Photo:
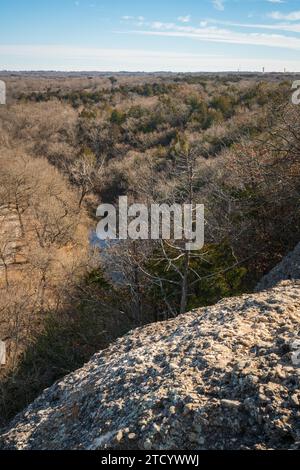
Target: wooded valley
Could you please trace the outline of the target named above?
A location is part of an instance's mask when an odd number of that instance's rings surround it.
[[[0,77],[7,85],[7,106],[0,106],[0,338],[7,346],[7,362],[0,370],[0,426],[4,424],[54,381],[81,366],[96,352],[107,347],[112,341],[136,327],[176,317],[180,314],[204,306],[213,305],[221,299],[252,291],[257,282],[299,241],[300,221],[300,107],[291,103],[293,77],[281,75],[231,74],[55,74],[6,74]],[[201,251],[186,253],[179,241],[126,241],[106,247],[104,255],[92,239],[97,224],[96,209],[100,203],[115,204],[121,195],[127,195],[131,202],[169,204],[205,204],[205,245]]]

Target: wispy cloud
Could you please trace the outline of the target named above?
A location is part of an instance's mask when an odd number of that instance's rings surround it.
[[[224,11],[225,10],[224,1],[225,0],[212,0],[212,3],[215,9],[220,11]]]
[[[178,21],[184,23],[189,23],[191,20],[191,15],[188,15],[184,16],[180,16],[178,17]]]
[[[138,16],[124,15],[121,19],[125,21],[133,21],[133,20],[141,22],[145,20],[146,19],[142,16]]]
[[[184,38],[188,38],[203,41],[222,43],[245,45],[264,46],[275,48],[283,48],[295,50],[300,50],[300,38],[296,37],[285,36],[280,34],[271,34],[255,32],[251,33],[238,32],[227,29],[223,29],[213,26],[209,26],[198,28],[190,26],[181,26],[170,23],[157,23],[152,25],[153,29],[147,30],[139,30],[131,31],[131,33],[147,35]]]
[[[278,22],[270,24],[260,23],[242,23],[227,21],[211,20],[206,22],[206,24],[216,24],[231,27],[237,27],[247,29],[261,29],[277,31],[288,32],[300,33],[300,23],[278,23]]]
[[[286,14],[276,11],[271,13],[268,16],[273,19],[278,20],[292,21],[296,21],[300,20],[300,11],[294,11]]]

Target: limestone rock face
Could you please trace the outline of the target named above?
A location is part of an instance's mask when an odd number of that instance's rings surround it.
[[[281,263],[279,264],[265,276],[262,279],[258,285],[256,290],[259,291],[272,288],[277,284],[283,280],[300,280],[300,242],[295,249],[285,257]]]
[[[299,383],[300,359],[300,282],[285,281],[270,290],[225,300],[212,307],[192,311],[173,320],[144,327],[131,332],[94,357],[81,369],[71,374],[47,390],[11,423],[1,436],[1,449],[144,449],[148,450],[251,449],[300,449],[300,394]]]

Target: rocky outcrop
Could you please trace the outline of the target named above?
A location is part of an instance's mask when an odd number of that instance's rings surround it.
[[[300,242],[295,249],[284,258],[280,264],[279,264],[266,275],[262,279],[258,285],[256,290],[259,291],[269,289],[273,287],[277,284],[283,280],[300,280]]]
[[[164,323],[155,324],[135,330],[117,341],[108,349],[94,356],[88,364],[45,391],[39,398],[14,420],[1,437],[1,448],[6,449],[142,449],[150,450],[172,449],[285,449],[300,448],[300,392],[299,388],[300,346],[300,283],[286,281],[268,291],[225,300],[212,307],[196,310]]]

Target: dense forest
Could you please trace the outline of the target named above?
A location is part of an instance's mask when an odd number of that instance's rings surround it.
[[[0,426],[4,423],[54,381],[82,365],[95,352],[106,347],[116,338],[138,326],[171,318],[201,306],[212,305],[221,299],[252,291],[259,279],[299,241],[300,217],[300,107],[291,103],[291,77],[276,75],[145,74],[105,76],[45,76],[19,74],[2,77],[7,83],[8,105],[0,107],[0,338],[7,343],[8,361],[0,370]],[[136,240],[113,244],[103,251],[92,241],[97,222],[96,209],[100,203],[115,204],[121,195],[127,195],[131,202],[169,204],[191,202],[205,205],[205,246],[199,251],[188,254],[177,240],[155,241]]]

